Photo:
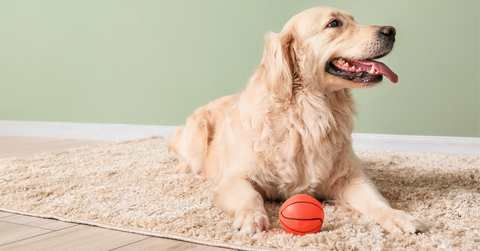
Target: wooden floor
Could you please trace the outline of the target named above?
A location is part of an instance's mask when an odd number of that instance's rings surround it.
[[[220,248],[167,239],[128,233],[84,225],[61,222],[61,221],[31,217],[8,213],[0,212],[0,251],[7,250],[117,250],[186,250],[197,251],[206,250],[218,251],[231,249]],[[33,137],[0,136],[0,158],[29,156],[44,152],[59,151],[69,148],[97,144],[110,143],[107,141],[69,139],[39,138]]]

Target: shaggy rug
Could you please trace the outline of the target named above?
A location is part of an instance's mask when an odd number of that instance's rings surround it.
[[[270,231],[249,236],[231,229],[232,220],[213,205],[209,191],[214,185],[193,175],[174,174],[172,170],[177,158],[167,152],[165,138],[151,137],[146,139],[72,149],[61,152],[43,154],[25,158],[0,159],[0,210],[4,211],[74,222],[131,232],[241,250],[267,250],[274,249],[295,250],[309,249],[335,250],[480,250],[480,157],[438,154],[393,152],[389,151],[356,151],[366,165],[366,172],[394,208],[405,210],[415,216],[429,221],[431,228],[427,233],[413,235],[409,234],[389,234],[374,222],[331,202],[324,201],[325,221],[321,232],[300,237],[287,234],[281,227],[277,219],[281,203],[267,202],[265,206],[273,227]]]

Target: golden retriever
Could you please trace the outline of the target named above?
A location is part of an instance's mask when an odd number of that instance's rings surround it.
[[[384,75],[396,84],[397,76],[384,64],[373,60],[387,55],[393,48],[396,32],[392,26],[359,26],[351,15],[329,7],[317,7],[303,11],[292,18],[279,34],[271,33],[267,37],[262,61],[242,93],[221,98],[199,108],[187,119],[186,126],[178,129],[168,147],[180,158],[175,172],[198,174],[217,183],[213,191],[214,202],[219,208],[233,217],[233,227],[249,234],[269,230],[269,221],[264,206],[264,200],[284,200],[295,194],[308,194],[316,198],[340,201],[347,204],[378,223],[387,230],[394,233],[408,232],[413,233],[426,231],[428,227],[425,221],[417,219],[405,212],[393,209],[377,190],[370,180],[363,174],[361,162],[352,149],[351,135],[354,125],[352,118],[356,111],[350,88],[364,88],[373,86],[381,81]]]

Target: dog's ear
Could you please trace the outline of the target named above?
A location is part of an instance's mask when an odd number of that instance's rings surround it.
[[[261,66],[257,76],[262,83],[265,84],[268,90],[278,102],[290,102],[292,98],[293,81],[295,69],[295,51],[293,47],[295,40],[292,34],[278,34],[272,33],[267,35],[265,41],[266,42]]]

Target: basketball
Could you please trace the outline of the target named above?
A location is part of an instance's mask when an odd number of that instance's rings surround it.
[[[324,218],[324,213],[323,208],[320,202],[311,196],[304,194],[297,194],[286,200],[281,207],[279,213],[279,220],[284,230],[294,235],[302,235],[316,233],[321,230]]]

